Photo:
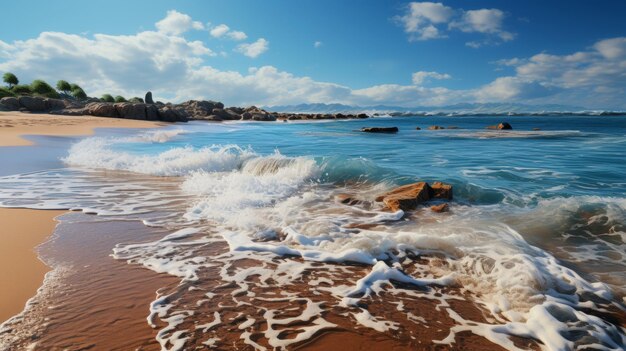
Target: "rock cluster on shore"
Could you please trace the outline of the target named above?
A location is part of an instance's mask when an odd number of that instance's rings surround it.
[[[40,97],[23,96],[19,97],[7,97],[0,99],[0,111],[17,111],[39,113],[47,113],[61,115],[90,115],[94,116],[144,120],[153,120],[171,122],[182,122],[190,120],[223,121],[228,120],[242,120],[265,121],[288,120],[320,120],[369,118],[368,114],[344,114],[338,113],[334,114],[272,113],[256,106],[244,107],[226,107],[220,102],[200,100],[191,100],[178,104],[166,104],[159,102],[153,103],[151,91],[145,95],[145,102],[106,102],[92,98],[83,100],[65,99],[56,99]]]
[[[418,205],[423,204],[431,200],[451,200],[453,196],[452,187],[453,186],[439,182],[435,182],[430,185],[425,182],[418,182],[416,183],[408,184],[394,189],[386,193],[376,197],[375,201],[384,203],[385,207],[394,212],[400,210],[406,211],[416,209]],[[434,206],[433,210],[437,212],[442,212],[447,210],[447,206]]]

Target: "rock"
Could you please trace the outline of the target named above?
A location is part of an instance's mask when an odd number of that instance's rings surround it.
[[[153,104],[148,104],[150,105],[146,105],[146,120],[151,120],[149,121],[157,120],[159,119],[158,108],[157,106]]]
[[[89,115],[103,117],[118,117],[117,112],[115,107],[112,103],[98,102],[89,103],[85,106],[85,110]]]
[[[15,111],[20,109],[20,104],[18,98],[12,97],[5,97],[1,99],[0,100],[0,105],[4,106],[7,110],[11,111]]]
[[[89,114],[87,110],[83,108],[77,108],[73,109],[66,109],[52,110],[48,113],[55,115],[76,116],[80,116]]]
[[[146,104],[154,104],[154,102],[151,91],[148,91],[145,96],[144,100]]]
[[[64,101],[60,99],[56,99],[48,98],[49,99],[45,99],[46,109],[49,110],[56,110],[65,109],[66,105]]]
[[[443,182],[435,182],[430,186],[431,188],[431,192],[430,194],[431,198],[443,199],[450,200],[453,198],[453,194],[452,187],[451,185],[442,183]]]
[[[415,209],[420,204],[430,200],[431,196],[431,187],[425,182],[418,182],[399,187],[385,194],[381,195],[376,198],[376,201],[381,201],[392,211],[397,211],[401,209],[404,211]]]
[[[397,133],[399,129],[396,127],[364,127],[359,131],[363,132],[370,133]]]
[[[512,126],[507,122],[502,122],[496,127],[500,130],[512,130]]]
[[[417,130],[421,130],[421,128],[419,127],[414,128]]]
[[[460,127],[456,126],[450,126],[446,127],[446,129],[460,129]]]
[[[146,105],[143,103],[133,103],[127,102],[125,103],[115,103],[114,106],[116,110],[119,117],[125,119],[146,120]]]
[[[441,203],[443,204],[435,205],[431,206],[431,210],[438,213],[447,212],[449,209],[449,205],[446,203]]]
[[[257,121],[275,121],[276,119],[276,117],[274,115],[266,113],[253,113],[251,119]]]
[[[252,118],[252,114],[251,113],[246,111],[247,112],[242,113],[242,120],[250,120]]]
[[[235,112],[231,110],[227,109],[222,109],[216,108],[212,110],[212,114],[220,117],[221,119],[226,120],[237,120],[241,119],[241,116]]]
[[[496,125],[486,127],[486,129],[499,130],[512,130],[512,126],[507,122],[503,122]]]
[[[213,109],[223,109],[224,105],[220,102],[210,101],[206,101],[190,100],[178,105],[178,106],[186,111],[188,115],[195,119],[204,119],[199,117],[205,117],[213,114]]]
[[[47,110],[46,100],[44,98],[38,97],[22,96],[18,98],[20,106],[28,111],[33,112],[42,112]]]
[[[342,193],[340,194],[336,194],[334,198],[336,202],[352,206],[362,203],[362,201],[355,198],[353,195],[349,194]]]
[[[539,128],[534,128],[531,130],[536,131],[541,131],[541,129]]]
[[[364,113],[360,113],[362,114],[358,114],[357,117],[357,118],[361,119],[365,119],[370,117],[366,114]]]
[[[169,122],[185,122],[188,120],[189,116],[188,112],[183,108],[170,105],[166,105],[159,108],[158,112],[159,120]]]
[[[441,130],[446,128],[444,127],[435,125],[433,126],[428,127],[429,130]]]

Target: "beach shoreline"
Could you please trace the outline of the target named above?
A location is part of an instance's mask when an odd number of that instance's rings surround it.
[[[94,134],[95,129],[100,128],[154,128],[166,125],[166,123],[155,121],[132,120],[117,118],[86,116],[66,116],[46,114],[25,113],[17,112],[0,112],[0,147],[5,146],[29,146],[34,144],[23,136],[30,135],[63,136],[86,136]]]
[[[23,310],[27,301],[36,294],[38,288],[42,285],[45,274],[52,269],[41,261],[37,252],[37,247],[48,239],[52,234],[58,222],[54,219],[66,212],[61,210],[39,210],[0,208],[0,223],[2,227],[2,245],[0,245],[0,263],[5,269],[0,270],[0,280],[3,284],[3,297],[0,301],[0,324]]]

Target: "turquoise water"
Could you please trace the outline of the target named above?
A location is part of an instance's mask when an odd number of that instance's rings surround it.
[[[601,349],[618,349],[626,345],[625,333],[607,320],[591,318],[586,312],[607,307],[626,310],[626,117],[541,116],[475,117],[407,117],[325,122],[241,122],[215,123],[193,122],[148,132],[129,132],[86,138],[69,147],[59,169],[0,178],[0,205],[40,208],[70,208],[107,216],[130,216],[150,226],[161,226],[174,231],[170,236],[149,243],[117,245],[112,257],[179,277],[183,283],[193,281],[198,297],[182,283],[178,295],[199,303],[210,292],[209,281],[198,278],[204,270],[241,259],[254,259],[264,263],[230,277],[223,270],[220,278],[246,288],[258,275],[271,276],[282,285],[303,285],[302,271],[327,272],[330,284],[326,289],[336,300],[325,301],[323,306],[348,306],[370,313],[356,303],[389,279],[422,286],[460,284],[490,313],[488,326],[457,319],[459,325],[481,335],[490,332],[497,344],[511,350],[507,335],[534,337],[551,350],[567,350],[595,344]],[[454,198],[447,213],[438,214],[423,206],[415,211],[391,213],[373,199],[398,185],[418,181],[440,181],[454,185]],[[372,267],[369,275],[347,285],[334,266],[356,262]],[[413,262],[416,274],[407,273],[407,257],[434,254],[445,262],[435,265]],[[271,263],[275,256],[302,258],[286,263],[281,274],[260,267]],[[370,134],[357,131],[368,126],[398,126],[398,134]],[[206,247],[220,242],[229,248],[229,255],[205,257]],[[350,207],[333,200],[340,193],[350,193],[363,202]],[[484,128],[507,120],[515,129],[503,132]],[[392,303],[408,292],[396,287],[383,298]],[[360,318],[355,323],[371,329],[381,316]],[[167,307],[166,317],[190,312]],[[456,129],[427,130],[432,124]],[[254,302],[262,307],[266,300],[260,298]],[[317,283],[303,288],[314,291]],[[323,320],[323,311],[314,314]]]

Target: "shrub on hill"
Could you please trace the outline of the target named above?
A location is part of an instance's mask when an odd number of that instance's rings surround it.
[[[14,97],[15,95],[12,91],[6,88],[2,87],[0,87],[0,98],[9,97]]]
[[[31,95],[33,92],[30,85],[14,85],[10,90],[16,95]]]
[[[141,98],[137,97],[134,97],[128,100],[128,101],[132,103],[142,103],[145,101]]]
[[[57,89],[67,95],[71,92],[72,89],[71,84],[64,80],[59,80],[56,85]]]
[[[46,82],[42,80],[36,80],[31,83],[31,88],[32,92],[38,95],[51,98],[59,98],[59,95],[57,91],[51,86]]]
[[[78,86],[75,87],[77,87],[76,89],[72,89],[72,91],[71,93],[73,97],[79,100],[82,100],[87,98],[87,96],[83,89]]]
[[[127,101],[124,97],[117,95],[119,96],[116,96],[114,100],[116,103],[127,102]]]
[[[105,102],[115,102],[115,100],[113,96],[109,94],[103,94],[100,99]]]

